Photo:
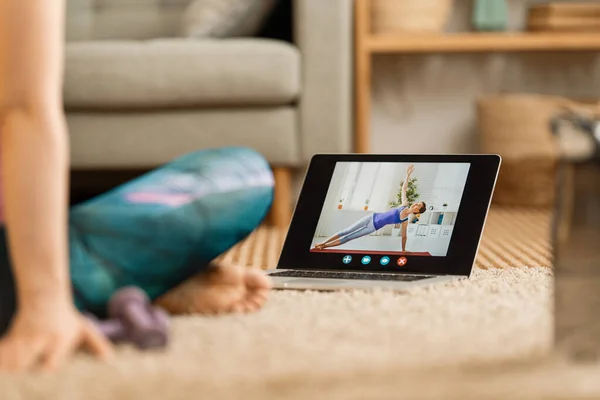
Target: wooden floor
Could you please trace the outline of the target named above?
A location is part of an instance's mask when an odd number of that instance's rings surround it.
[[[494,206],[491,211],[486,225],[477,260],[477,267],[485,269],[494,268],[551,266],[552,257],[550,239],[551,213],[545,210],[513,208],[506,208]],[[284,241],[286,232],[269,226],[262,226],[246,240],[242,242],[219,259],[246,266],[264,269],[271,269],[276,266],[280,251]]]

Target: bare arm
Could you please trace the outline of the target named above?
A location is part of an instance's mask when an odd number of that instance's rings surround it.
[[[0,0],[0,152],[5,220],[13,270],[16,282],[18,309],[7,334],[0,340],[0,370],[13,372],[28,369],[41,360],[48,369],[56,368],[75,350],[85,344],[100,357],[108,356],[112,353],[108,341],[76,310],[72,300],[67,237],[68,146],[66,127],[62,110],[62,77],[64,0]]]
[[[68,274],[67,221],[68,144],[62,109],[62,91],[63,23],[64,0],[2,0],[0,7],[0,139],[6,224],[18,291],[20,307],[37,307],[50,301],[71,302]]]
[[[402,194],[401,198],[403,207],[408,205],[407,193],[408,187],[408,183],[411,175],[414,169],[414,165],[410,165],[407,170],[407,174],[402,187]]]

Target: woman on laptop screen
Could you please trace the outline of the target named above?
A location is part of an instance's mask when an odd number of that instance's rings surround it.
[[[402,187],[402,203],[399,207],[395,207],[385,212],[376,212],[361,218],[355,223],[330,237],[324,242],[315,245],[315,249],[321,250],[342,245],[356,239],[369,235],[383,228],[388,225],[402,224],[402,252],[405,252],[407,237],[406,233],[409,216],[412,214],[420,214],[426,211],[426,204],[421,201],[409,205],[407,195],[408,183],[411,175],[415,169],[414,165],[410,165],[407,169],[407,174]]]

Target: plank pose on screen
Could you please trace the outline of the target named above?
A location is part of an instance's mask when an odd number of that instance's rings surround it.
[[[315,245],[315,249],[322,250],[327,248],[340,246],[351,241],[371,234],[383,228],[388,225],[402,224],[402,251],[406,251],[407,233],[406,235],[409,216],[412,214],[419,214],[426,211],[426,204],[421,201],[409,205],[407,195],[408,183],[411,175],[415,168],[413,164],[407,168],[407,174],[402,189],[402,203],[399,207],[395,207],[385,212],[376,212],[363,217],[356,222],[345,229],[336,233],[324,242]]]

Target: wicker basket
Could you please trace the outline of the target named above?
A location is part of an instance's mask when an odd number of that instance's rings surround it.
[[[372,25],[374,33],[379,34],[388,34],[408,32],[413,33],[438,33],[444,31],[448,19],[451,11],[453,0],[372,0]]]
[[[550,120],[557,113],[566,108],[574,108],[593,111],[599,109],[596,104],[578,103],[566,98],[551,96],[513,94],[490,97],[479,100],[477,106],[479,132],[481,136],[481,150],[485,153],[494,153],[502,155],[503,161],[494,196],[494,202],[503,205],[549,207],[554,206],[556,170],[558,165],[558,147],[550,129]]]

